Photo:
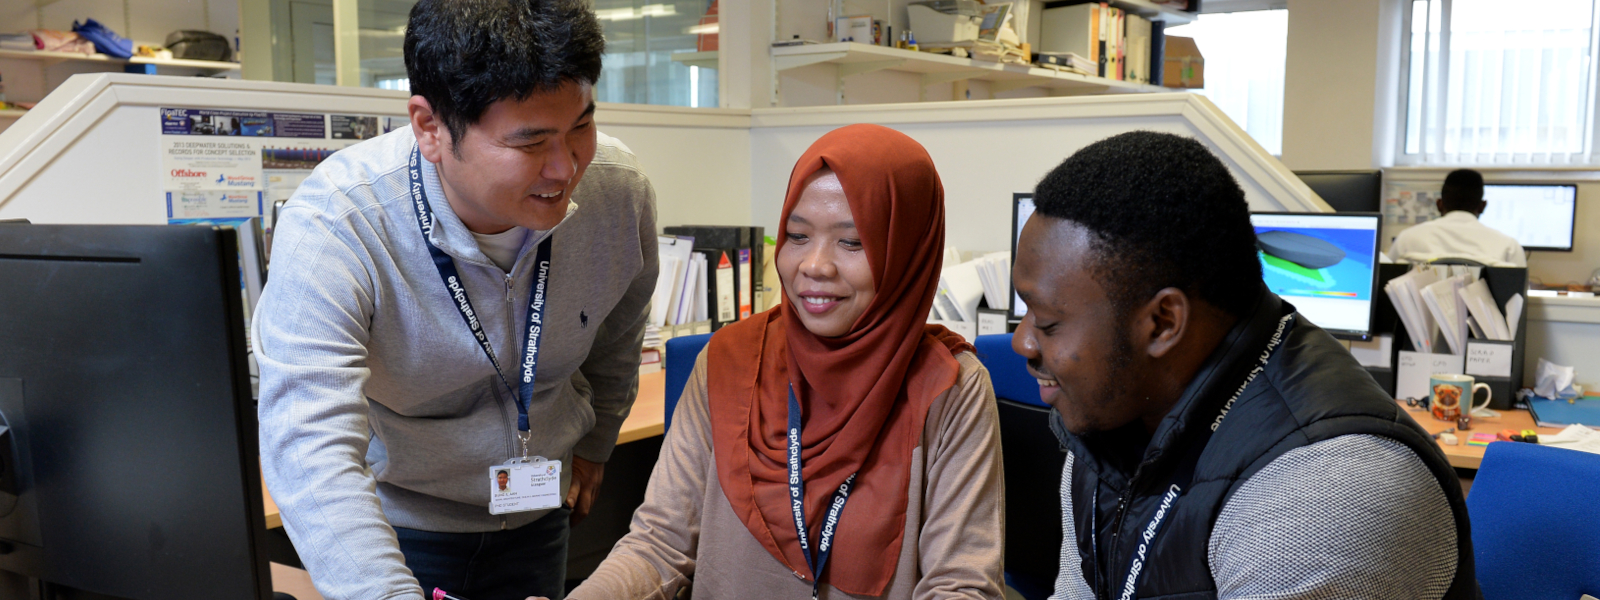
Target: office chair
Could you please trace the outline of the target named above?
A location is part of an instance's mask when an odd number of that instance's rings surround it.
[[[1595,502],[1600,496],[1600,455],[1567,449],[1512,442],[1489,443],[1467,499],[1477,577],[1486,600],[1579,598],[1583,593],[1600,597],[1600,518],[1596,518]]]
[[[665,362],[665,381],[664,434],[671,426],[674,410],[693,371],[698,356],[709,341],[713,334],[698,334],[678,337],[667,340],[665,347],[666,351]]]
[[[1028,600],[1042,600],[1051,594],[1059,565],[1059,554],[1062,541],[1059,481],[1066,454],[1049,427],[1050,409],[1040,398],[1037,380],[1026,371],[1026,361],[1011,349],[1011,334],[977,336],[974,342],[978,357],[988,370],[996,394],[1002,441],[1006,509],[1005,582]]]

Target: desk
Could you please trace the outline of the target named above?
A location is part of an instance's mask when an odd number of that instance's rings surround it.
[[[1526,429],[1534,429],[1541,435],[1558,433],[1561,429],[1548,427],[1536,427],[1530,414],[1526,409],[1498,410],[1501,416],[1497,418],[1472,418],[1472,429],[1465,432],[1455,432],[1461,443],[1455,446],[1439,445],[1452,467],[1471,469],[1479,468],[1486,450],[1485,446],[1471,446],[1467,443],[1473,433],[1496,433],[1505,429],[1513,429],[1519,431]],[[1418,423],[1431,434],[1450,428],[1454,424],[1434,419],[1428,412],[1420,409],[1412,410],[1400,402],[1401,407]]]
[[[629,416],[624,422],[620,430],[617,443],[623,444],[664,434],[665,384],[665,371],[640,376],[638,395]],[[264,504],[266,511],[266,525],[269,530],[283,526],[278,508],[268,492],[264,480],[262,485]]]

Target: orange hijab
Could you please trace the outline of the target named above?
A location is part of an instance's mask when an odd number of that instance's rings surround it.
[[[735,513],[772,556],[809,581],[812,574],[800,549],[790,508],[786,461],[788,390],[792,381],[803,418],[802,449],[806,518],[814,553],[830,495],[851,473],[859,473],[838,525],[834,549],[823,578],[847,594],[881,596],[895,570],[904,535],[912,452],[919,442],[933,398],[954,386],[960,367],[953,355],[973,348],[957,335],[926,323],[938,284],[944,239],[943,192],[934,164],[922,146],[903,134],[877,125],[852,125],[825,134],[802,156],[792,172],[777,236],[781,256],[787,221],[810,174],[831,168],[842,184],[874,278],[876,296],[845,336],[822,338],[807,331],[787,299],[782,305],[721,329],[710,341],[708,352],[709,407],[719,482]]]

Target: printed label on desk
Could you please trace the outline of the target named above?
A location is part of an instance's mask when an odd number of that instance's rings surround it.
[[[1465,370],[1466,374],[1486,377],[1509,378],[1511,374],[1513,351],[1513,346],[1509,344],[1485,343],[1468,341],[1467,356]]]
[[[1429,394],[1429,380],[1434,374],[1445,373],[1461,374],[1464,369],[1464,355],[1422,353],[1402,350],[1398,354],[1396,372],[1396,397],[1400,399],[1409,398],[1423,398]]]
[[[489,513],[496,515],[553,508],[561,506],[560,487],[561,461],[537,460],[531,463],[516,463],[496,466],[489,468],[490,488]]]

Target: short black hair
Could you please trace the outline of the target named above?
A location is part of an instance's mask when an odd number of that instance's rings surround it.
[[[420,0],[412,7],[404,41],[404,56],[411,93],[425,98],[450,131],[452,142],[460,140],[469,125],[476,123],[491,103],[507,98],[524,99],[536,92],[552,91],[569,82],[594,84],[600,75],[605,44],[602,28],[586,0]]]
[[[1090,232],[1095,274],[1122,319],[1165,287],[1172,287],[1198,297],[1235,316],[1243,317],[1253,308],[1261,289],[1262,274],[1245,194],[1223,163],[1197,140],[1164,133],[1137,130],[1098,141],[1071,155],[1037,185],[1034,201],[1039,215],[1073,222]]]
[[[509,471],[505,469],[501,469],[496,471],[496,475],[509,475]]]
[[[1441,190],[1441,200],[1445,211],[1460,210],[1476,211],[1477,204],[1482,201],[1484,194],[1484,181],[1482,176],[1479,172],[1469,169],[1457,169],[1447,175]]]

